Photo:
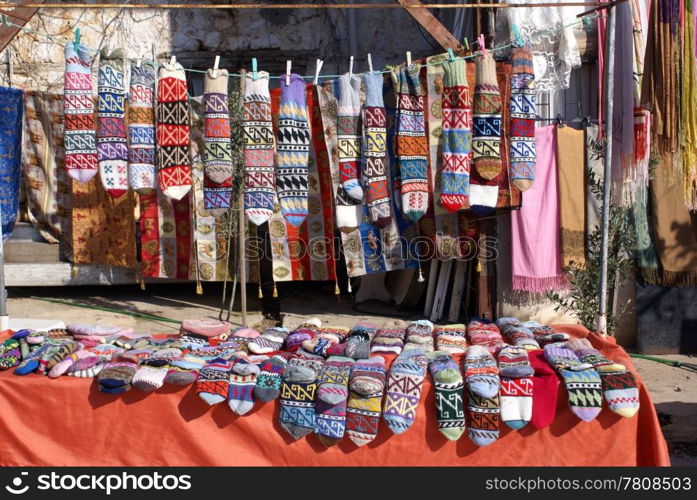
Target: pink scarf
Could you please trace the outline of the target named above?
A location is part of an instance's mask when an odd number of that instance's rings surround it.
[[[561,269],[559,200],[556,158],[556,140],[555,125],[536,128],[535,134],[537,151],[537,167],[535,183],[524,193],[521,210],[512,212],[512,289],[541,293],[551,290],[568,288],[567,280]]]

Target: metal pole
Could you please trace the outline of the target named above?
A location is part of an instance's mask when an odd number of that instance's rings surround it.
[[[4,274],[4,244],[1,224],[0,226],[0,331],[3,331],[9,328],[9,318],[7,314],[6,304],[7,294],[5,287]],[[0,205],[0,221],[2,217],[2,208]]]
[[[241,322],[243,326],[247,326],[247,303],[246,286],[247,282],[246,275],[245,237],[245,226],[244,201],[244,194],[242,191],[239,196],[238,207],[239,207],[238,212],[239,217],[238,222],[239,230],[238,234],[239,244],[239,272],[241,307]]]
[[[614,85],[615,33],[616,22],[615,7],[608,8],[608,16],[606,36],[605,59],[605,93],[604,98],[605,136],[603,197],[601,227],[601,249],[599,305],[597,323],[598,332],[602,335],[607,335],[607,300],[608,278],[608,248],[611,187],[612,148],[613,142],[613,89]],[[621,77],[628,77],[626,74]]]

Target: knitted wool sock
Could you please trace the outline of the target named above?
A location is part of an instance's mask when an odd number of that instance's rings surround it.
[[[483,346],[492,354],[496,354],[504,345],[502,337],[498,328],[495,324],[472,319],[467,326],[467,337],[471,344]]]
[[[330,406],[338,404],[348,398],[348,388],[349,378],[354,364],[354,360],[350,358],[338,356],[332,356],[327,359],[318,378],[318,383],[317,398]]]
[[[365,348],[369,347],[370,343],[377,333],[377,325],[370,323],[357,323],[350,331],[346,340],[347,343],[352,344],[365,344]]]
[[[232,368],[232,362],[221,358],[217,358],[208,363],[200,370],[196,385],[197,394],[209,405],[214,405],[222,402],[226,400],[228,395],[230,373]]]
[[[532,54],[529,47],[513,47],[511,54],[511,83],[510,106],[510,163],[511,183],[523,192],[532,186],[534,180],[536,161],[536,146],[534,133],[536,109],[536,95],[534,77],[534,71]]]
[[[401,182],[402,210],[407,219],[416,222],[426,213],[429,203],[428,168],[428,145],[425,133],[424,106],[424,92],[419,79],[420,65],[414,64],[392,73],[397,100],[395,147]]]
[[[372,341],[371,346],[370,353],[389,353],[400,354],[403,348],[406,331],[405,327],[400,323],[393,325],[385,325],[377,330],[376,334]]]
[[[278,327],[267,328],[259,337],[252,340],[248,345],[249,351],[255,354],[264,354],[279,350],[285,341],[289,333],[286,328]]]
[[[319,331],[318,337],[327,340],[333,344],[336,344],[344,341],[347,337],[349,335],[350,329],[345,327],[328,325],[326,326],[322,326]]]
[[[344,399],[335,404],[330,404],[324,401],[318,399],[315,403],[316,421],[314,431],[321,443],[328,447],[335,445],[343,438],[346,429],[347,407],[347,400]]]
[[[383,391],[385,384],[386,371],[384,358],[380,356],[376,356],[365,360],[360,360],[355,363],[351,370],[349,385],[350,390],[364,397],[370,397]]]
[[[473,110],[473,161],[475,169],[484,179],[489,180],[493,179],[500,173],[502,166],[500,155],[501,123],[501,98],[497,79],[495,62],[490,51],[475,60],[476,81],[474,93]]]
[[[387,182],[386,129],[386,113],[383,101],[383,77],[380,72],[364,73],[363,78],[366,91],[366,98],[365,107],[363,112],[365,169],[364,174],[367,189],[366,196],[366,202],[371,220],[377,227],[382,228],[388,225],[391,221],[391,207]]]
[[[301,347],[304,341],[310,340],[316,337],[318,329],[313,325],[300,325],[287,336],[285,340],[285,349],[290,352],[295,352]]]
[[[70,340],[61,343],[52,351],[50,356],[46,358],[46,363],[40,373],[46,373],[53,369],[56,365],[68,356],[79,350],[82,346],[79,342]]]
[[[167,62],[162,64],[159,72],[157,98],[157,154],[158,184],[163,194],[170,198],[180,200],[191,190],[192,182],[192,176],[190,160],[190,135],[188,98],[185,74],[182,66],[178,63],[171,64]]]
[[[13,373],[17,375],[26,375],[37,370],[40,365],[42,356],[55,346],[48,344],[42,344],[42,345],[27,353],[27,355],[22,354],[22,360],[16,367]]]
[[[434,382],[436,405],[436,416],[439,430],[447,439],[455,441],[461,437],[465,430],[464,410],[462,397],[464,385],[462,376],[458,365],[446,351],[435,351],[427,355],[428,361],[428,367]]]
[[[233,180],[233,170],[230,120],[228,106],[228,73],[227,69],[215,70],[208,69],[204,78],[203,114],[204,118],[204,184],[203,188],[204,198],[204,208],[215,216],[224,214],[232,204]]]
[[[534,336],[536,341],[542,348],[549,344],[562,343],[566,342],[571,338],[568,334],[561,332],[554,332]]]
[[[639,393],[636,381],[633,375],[627,369],[617,372],[600,372],[599,374],[601,379],[604,398],[610,410],[626,418],[630,418],[638,412],[640,406],[639,397]]]
[[[117,394],[129,391],[131,388],[131,382],[138,368],[138,364],[131,358],[120,355],[109,362],[107,362],[97,376],[99,390],[106,393]]]
[[[529,360],[534,370],[533,383],[533,398],[531,422],[534,428],[541,429],[547,427],[553,422],[556,412],[559,383],[559,380],[554,370],[547,362],[542,350],[528,352]]]
[[[76,51],[74,42],[68,42],[65,47],[66,68],[64,79],[64,133],[65,165],[68,175],[79,182],[86,183],[98,173],[98,160],[96,142],[96,126],[94,112],[94,104],[92,94],[93,89],[91,68],[94,58],[92,50],[83,45],[79,45]]]
[[[130,62],[130,84],[128,118],[129,146],[129,163],[128,168],[129,186],[139,194],[147,195],[155,189],[155,126],[154,103],[155,79],[155,65],[149,61],[142,61],[139,67],[136,62]]]
[[[569,369],[561,369],[559,372],[566,387],[568,394],[569,404],[572,412],[582,420],[586,422],[590,422],[599,414],[602,409],[602,382],[600,376],[593,368],[579,371],[573,371]]]
[[[559,371],[566,369],[573,371],[581,371],[594,368],[590,363],[586,363],[579,360],[572,350],[568,349],[564,344],[552,344],[544,346],[544,353],[546,358],[549,363],[555,370]]]
[[[315,409],[315,405],[314,401],[317,388],[316,380],[305,382],[293,382],[286,380],[285,375],[281,385],[280,402],[279,424],[293,439],[297,440],[313,432],[316,424]]]
[[[291,356],[283,373],[283,379],[289,382],[308,382],[317,380],[324,364],[324,358],[320,356],[301,350],[299,350]]]
[[[502,377],[515,378],[531,377],[535,372],[529,362],[527,350],[523,347],[518,346],[506,345],[500,350],[498,358],[498,367]]]
[[[245,215],[254,225],[260,225],[269,220],[272,214],[276,194],[276,188],[274,164],[274,137],[272,124],[271,101],[269,90],[269,73],[261,71],[257,73],[257,78],[253,80],[253,75],[247,74],[244,81],[243,118],[244,190],[244,201]]]
[[[105,367],[107,363],[98,363],[90,367],[83,369],[71,371],[66,375],[72,376],[78,378],[93,378],[98,376]]]
[[[442,134],[441,138],[442,150],[441,190],[440,203],[445,209],[451,212],[456,212],[466,203],[469,191],[469,184],[471,153],[471,138],[472,116],[471,101],[466,74],[466,62],[460,59],[443,63],[444,76],[443,81],[442,117]]]
[[[329,357],[329,351],[332,346],[337,344],[325,338],[315,337],[308,340],[304,340],[302,343],[302,348],[306,351],[318,355],[325,357]]]
[[[238,374],[233,371],[230,375],[229,382],[229,386],[227,399],[228,405],[233,412],[239,415],[244,415],[253,409],[254,405],[254,391],[256,384],[257,374],[253,373],[245,375]]]
[[[105,190],[113,197],[120,197],[128,191],[128,151],[125,121],[125,89],[124,56],[123,49],[116,49],[109,54],[105,48],[101,50],[98,77],[97,147],[100,177]]]
[[[500,393],[501,418],[511,429],[519,429],[525,426],[532,419],[533,395],[533,381],[532,377],[510,378],[502,375],[501,380]]]
[[[353,391],[349,391],[349,395],[347,403],[346,433],[354,444],[360,447],[370,442],[377,436],[381,411],[381,405],[383,396],[384,386],[381,391],[369,397],[365,397]]]
[[[306,102],[306,84],[300,75],[292,74],[289,86],[284,84],[286,80],[282,80],[282,92],[278,115],[276,165],[276,184],[278,198],[282,213],[287,222],[293,226],[300,226],[306,218],[308,213],[308,166],[310,139],[308,115],[308,110]]]
[[[361,81],[358,75],[347,74],[339,76],[339,93],[337,117],[338,150],[339,158],[339,178],[343,190],[353,203],[360,203],[363,199],[363,192],[359,180],[360,175],[361,141],[360,92]]]
[[[465,380],[468,390],[473,393],[479,395],[483,398],[492,398],[499,393],[500,378],[496,362],[491,354],[479,344],[468,347],[464,361],[465,369]]]
[[[133,377],[132,382],[133,387],[142,391],[147,392],[155,391],[164,385],[165,379],[169,370],[169,360],[165,358],[154,358],[143,360],[138,368]]]
[[[404,348],[405,350],[409,347],[420,347],[424,352],[433,351],[433,323],[427,320],[418,320],[410,323],[406,330],[406,344]]]
[[[467,348],[466,333],[466,328],[464,324],[452,324],[448,325],[435,326],[434,334],[438,351],[443,351],[449,354],[460,354],[465,353]]]
[[[197,381],[199,374],[199,370],[189,369],[185,369],[171,365],[168,370],[165,379],[165,383],[174,385],[183,386],[189,385],[194,383]]]
[[[595,370],[602,375],[605,372],[615,373],[625,371],[626,367],[619,363],[615,363],[609,360],[593,347],[591,343],[586,339],[572,339],[566,342],[566,347],[573,351],[574,353],[581,362],[592,365]]]
[[[539,349],[540,347],[531,330],[523,325],[515,318],[500,318],[496,323],[508,343],[528,349]]]
[[[467,401],[466,427],[468,436],[475,445],[482,447],[491,444],[497,440],[499,436],[500,408],[500,401],[498,393],[491,398],[485,398],[478,394],[471,391],[468,386],[467,392],[468,396]]]
[[[269,359],[268,356],[262,355],[253,355],[241,354],[234,359],[235,362],[232,369],[234,373],[241,375],[248,375],[252,374],[257,375],[260,373],[260,363]]]
[[[22,357],[19,341],[11,338],[4,341],[2,345],[0,345],[0,370],[5,370],[16,366],[20,361]]]
[[[383,418],[393,433],[400,434],[407,430],[413,423],[416,417],[416,411],[420,399],[423,380],[427,369],[428,362],[424,353],[418,349],[404,350],[395,360],[390,369],[387,381]]]
[[[280,355],[276,355],[260,364],[260,372],[257,378],[254,390],[254,397],[259,400],[265,402],[271,401],[279,397],[283,372],[287,363],[287,357]]]

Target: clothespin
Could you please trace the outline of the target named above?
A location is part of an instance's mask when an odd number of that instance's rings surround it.
[[[449,58],[450,61],[454,61],[455,59],[454,53],[452,48],[448,48],[447,51]]]
[[[465,48],[467,52],[471,52],[469,44],[467,37],[466,36],[463,40],[465,47]]]
[[[139,68],[141,67],[142,60],[142,56],[139,56],[137,60],[137,62],[136,67]]]
[[[555,119],[555,123],[560,127],[562,127],[564,126],[561,115],[559,114],[557,114]]]
[[[477,42],[483,56],[484,56],[488,53],[487,52],[484,34],[480,34],[478,38],[477,37]]]
[[[80,32],[80,28],[76,28],[75,30],[74,37],[74,47],[75,51],[78,51],[80,43],[81,36]]]
[[[354,56],[351,55],[350,57],[349,66],[349,77],[351,77],[353,76],[353,72]]]
[[[511,24],[511,29],[513,32],[515,39],[514,45],[520,47],[524,46],[524,42],[522,38],[518,27],[516,24]]]
[[[373,67],[371,54],[369,52],[367,55],[367,59],[369,68],[369,72],[373,73]]]
[[[290,85],[291,75],[291,68],[292,62],[291,60],[287,60],[286,67],[286,71],[285,78],[287,87],[288,86]]]
[[[257,79],[257,60],[258,59],[254,58],[252,60],[252,79],[255,80]]]
[[[221,56],[217,55],[215,57],[213,70],[212,75],[214,78],[218,76],[218,71],[219,67],[220,57]]]
[[[314,85],[318,85],[319,76],[321,69],[323,65],[323,61],[321,59],[317,59],[316,62],[316,67],[314,81]]]
[[[176,62],[176,56],[172,55],[170,59],[170,66],[173,66]]]
[[[412,52],[408,51],[406,53],[406,60],[407,66],[411,66],[412,64],[412,60],[411,53]]]

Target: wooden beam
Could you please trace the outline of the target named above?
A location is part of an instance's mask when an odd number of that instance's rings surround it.
[[[454,50],[460,47],[460,43],[440,21],[428,10],[424,8],[420,1],[416,0],[397,0],[404,8],[445,50],[450,49]],[[409,7],[420,6],[416,8]]]
[[[0,24],[0,51],[1,53],[13,39],[24,25],[29,22],[38,10],[38,7],[16,7],[12,9],[4,8],[2,14],[7,16],[9,21],[18,26],[8,26],[4,24]],[[16,4],[30,4],[44,3],[45,0],[21,0]]]

